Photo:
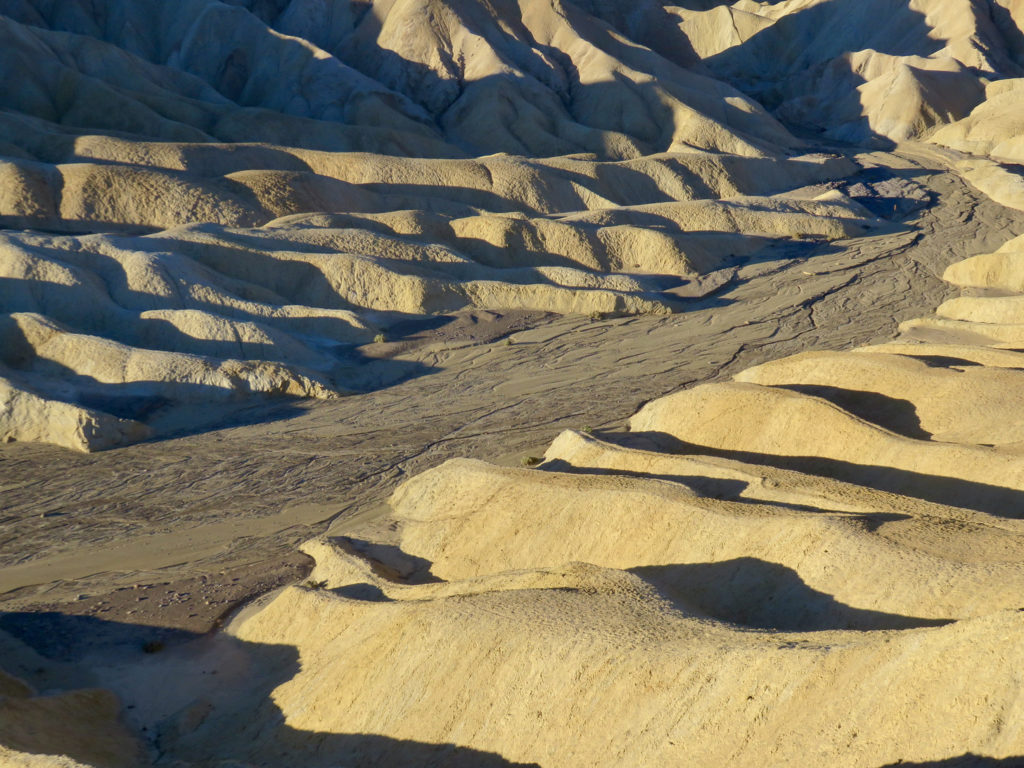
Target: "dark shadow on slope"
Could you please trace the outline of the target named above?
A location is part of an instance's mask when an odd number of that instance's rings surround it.
[[[393,210],[412,209],[423,210],[456,216],[470,216],[481,210],[496,213],[520,212],[537,214],[536,209],[515,202],[488,190],[450,185],[428,185],[409,183],[379,182],[368,182],[358,186],[367,191],[380,195],[385,204],[376,212],[385,213]]]
[[[293,646],[245,642],[225,634],[209,635],[53,613],[0,613],[0,631],[8,633],[48,660],[45,667],[13,655],[0,659],[0,669],[24,679],[38,689],[60,690],[104,685],[104,679],[93,679],[87,665],[97,664],[131,670],[168,682],[160,703],[166,706],[177,700],[180,708],[158,721],[144,724],[135,713],[136,703],[146,705],[153,702],[126,700],[123,717],[139,738],[157,750],[163,760],[256,762],[264,768],[326,768],[339,765],[368,768],[380,765],[447,768],[510,768],[528,765],[509,761],[496,754],[447,743],[435,744],[364,734],[300,731],[286,725],[270,694],[301,671],[299,653]],[[4,746],[38,754],[47,754],[46,726]],[[152,688],[136,693],[149,698]]]
[[[699,475],[670,475],[636,471],[573,465],[564,459],[552,459],[544,462],[537,470],[569,474],[613,476],[658,480],[680,484],[687,487],[708,498],[732,501],[752,501],[741,498],[749,483],[736,479],[707,477]]]
[[[142,350],[172,350],[188,356],[199,356],[211,372],[232,358],[243,363],[269,360],[280,364],[293,378],[280,380],[278,389],[254,390],[228,368],[227,376],[234,388],[184,381],[143,379],[125,382],[103,381],[38,354],[19,326],[0,313],[0,364],[9,367],[2,373],[19,386],[42,397],[95,410],[121,418],[157,425],[155,439],[185,436],[213,429],[279,421],[299,414],[303,393],[293,388],[303,378],[339,395],[368,392],[392,386],[402,381],[434,372],[437,368],[413,361],[370,356],[352,344],[340,344],[329,351],[334,364],[330,371],[314,371],[279,358],[274,344],[248,344],[242,347],[237,342],[204,340],[189,337],[164,320],[151,320],[144,324],[147,329],[161,328],[163,345],[152,345],[153,339],[121,338],[116,340]],[[79,298],[71,286],[47,285],[53,292],[47,307],[74,307]],[[0,293],[11,286],[30,297],[31,281],[0,279]],[[2,306],[5,311],[38,311],[38,306]],[[126,318],[132,313],[118,309]],[[107,328],[121,327],[116,321]]]
[[[948,356],[921,354],[917,354],[907,351],[900,351],[898,354],[910,357],[919,361],[932,368],[940,368],[947,369],[955,367],[982,367],[981,363],[974,361]],[[1016,368],[1012,368],[1008,370],[1021,370]],[[922,352],[927,351],[922,348]]]
[[[797,572],[784,566],[748,556],[721,562],[636,567],[628,570],[659,588],[662,593],[685,609],[693,610],[716,619],[751,628],[792,632],[836,630],[894,630],[946,625],[953,620],[929,619],[855,608],[836,601],[832,596],[807,586]]]
[[[1003,40],[1014,63],[1019,67],[1024,67],[1024,31],[1014,19],[1010,9],[997,2],[989,2],[987,6],[992,20]],[[1021,70],[1017,72],[1007,72],[1009,76],[1021,76]],[[1020,21],[1024,24],[1024,18]]]
[[[428,560],[405,552],[397,546],[343,536],[329,537],[330,543],[345,552],[363,560],[375,574],[389,581],[406,584],[416,584],[437,583],[443,581],[431,573],[432,562]]]
[[[72,615],[53,612],[0,612],[0,630],[11,635],[47,659],[63,662],[77,662],[99,650],[142,658],[142,654],[157,647],[161,649],[185,643],[200,636],[192,632],[164,627],[117,623],[93,617]],[[4,664],[5,671],[19,675],[32,674],[30,669],[9,668]]]
[[[758,464],[836,479],[941,504],[979,511],[1011,519],[1024,519],[1024,491],[956,478],[933,475],[866,463],[860,464],[816,456],[783,456],[735,450],[718,449],[686,442],[668,433],[654,431],[630,433],[621,444],[684,455],[709,455],[754,464]],[[604,439],[615,442],[620,442],[607,434]]]
[[[754,82],[770,81],[797,74],[842,55],[867,48],[893,56],[929,56],[944,48],[944,41],[928,36],[931,30],[924,14],[910,8],[907,0],[879,0],[873,4],[871,16],[864,16],[864,0],[831,0],[783,16],[771,26],[759,31],[742,43],[704,60],[712,71],[734,77],[742,71]],[[850,24],[855,20],[861,20],[864,27],[851,32]],[[761,66],[745,66],[752,61],[759,61]],[[885,25],[878,25],[878,19],[885,19]],[[856,46],[847,44],[852,37]]]
[[[335,594],[348,599],[365,602],[393,602],[378,586],[368,583],[360,583],[349,584],[330,590]]]
[[[626,4],[612,0],[575,0],[572,4],[609,25],[624,37],[648,47],[666,59],[681,67],[700,71],[700,58],[693,48],[689,39],[679,27],[679,17],[669,13],[662,2],[650,2],[638,4]],[[682,0],[671,5],[692,10],[705,10],[704,6],[728,0]]]
[[[855,390],[826,385],[780,384],[772,387],[823,399],[836,405],[851,414],[863,420],[908,438],[920,440],[931,440],[932,434],[922,428],[915,404],[908,400],[890,397],[876,392]]]
[[[160,228],[152,226],[126,223],[91,220],[61,219],[39,216],[0,215],[0,230],[12,230],[20,232],[63,235],[115,234],[124,235],[143,235],[158,232]]]
[[[137,168],[187,174],[194,171],[197,177],[209,178],[256,169],[261,170],[316,174],[313,168],[305,161],[285,148],[256,144],[194,143],[183,143],[175,146],[175,151],[168,159],[172,161],[179,161],[183,167],[159,164],[161,155],[126,156],[115,159],[78,154],[70,146],[61,153],[37,152],[35,161],[59,165],[80,163],[94,165]],[[87,135],[98,137],[107,136],[127,141],[140,140],[137,135],[97,130]],[[39,120],[41,127],[50,125],[45,121]],[[14,158],[16,162],[29,158]],[[58,179],[50,179],[53,184]],[[42,146],[41,150],[50,149]]]
[[[1024,768],[1024,755],[1004,758],[988,757],[971,753],[967,753],[956,757],[926,761],[906,761],[902,760],[882,766],[878,768]]]
[[[761,498],[756,489],[748,495],[751,483],[740,479],[712,477],[704,475],[672,475],[626,470],[576,466],[560,458],[543,462],[539,470],[563,473],[628,477],[644,480],[659,480],[680,484],[707,498],[734,502],[778,507],[788,510],[816,513],[831,511],[828,497],[823,496],[813,506],[795,501],[785,501]],[[866,530],[874,530],[885,523],[905,519],[904,515],[896,514],[866,513],[853,516]],[[648,450],[656,446],[644,443],[641,435],[632,446],[626,436],[602,436],[600,438],[624,447],[630,447],[639,450]],[[838,511],[848,514],[846,509],[842,507]]]

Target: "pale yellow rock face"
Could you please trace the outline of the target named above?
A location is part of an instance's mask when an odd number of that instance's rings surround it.
[[[396,533],[388,542],[324,536],[303,546],[318,563],[306,586],[292,587],[232,627],[231,636],[255,646],[293,646],[301,663],[270,695],[282,724],[263,731],[247,756],[279,750],[308,755],[327,734],[359,741],[377,760],[410,761],[400,744],[447,745],[517,765],[797,765],[871,766],[975,758],[1010,759],[1024,752],[1020,729],[1002,727],[1019,715],[1020,689],[1004,672],[1020,660],[1024,472],[1021,397],[1024,354],[992,340],[993,328],[1023,327],[1016,295],[952,299],[893,342],[845,352],[807,352],[747,369],[730,381],[704,384],[649,402],[630,420],[630,431],[608,440],[571,430],[557,437],[536,469],[501,467],[477,460],[453,460],[404,482],[389,500]],[[1019,247],[1011,240],[1000,251],[955,265],[946,273],[976,288],[1007,287],[1001,273],[985,266]],[[213,743],[213,730],[182,743],[185,755],[198,754]],[[944,323],[959,323],[958,338],[916,339]]]
[[[286,592],[244,628],[245,640],[266,642],[288,634],[311,638],[299,646],[305,672],[275,692],[275,704],[290,715],[287,746],[297,752],[332,733],[385,734],[389,739],[469,745],[478,753],[497,753],[512,764],[607,765],[697,761],[712,764],[763,765],[766,755],[785,764],[813,758],[832,765],[868,765],[900,755],[940,759],[967,744],[986,744],[986,753],[1011,754],[1018,745],[1013,736],[991,737],[993,711],[1013,714],[1017,696],[1000,671],[1019,660],[1020,617],[1014,610],[939,628],[893,633],[823,633],[813,637],[744,631],[707,621],[668,602],[641,577],[581,564],[510,574],[494,585],[489,579],[461,582],[459,590],[442,596],[407,587],[388,602],[345,600],[296,589]],[[381,702],[376,687],[393,686],[404,694]],[[897,713],[900,718],[899,739],[884,736]],[[409,643],[424,649],[423,655],[410,651]],[[851,696],[838,701],[837,687]],[[627,724],[643,722],[639,734]]]
[[[1024,236],[947,267],[944,286],[925,270],[992,246],[951,242],[948,259],[915,260],[913,247],[934,194],[1024,210],[1024,0],[693,0],[677,6],[652,0],[0,0],[0,411],[0,442],[41,442],[81,452],[120,448],[130,473],[141,441],[185,434],[184,412],[224,413],[273,397],[325,400],[391,384],[386,365],[449,365],[439,345],[402,359],[429,316],[537,318],[568,313],[669,333],[669,315],[753,295],[767,307],[731,357],[658,389],[621,431],[566,430],[520,467],[423,451],[388,465],[350,431],[322,451],[354,454],[362,465],[341,502],[317,488],[259,524],[279,536],[332,527],[301,546],[315,563],[308,577],[228,614],[224,631],[117,659],[86,654],[68,679],[94,674],[111,688],[35,689],[0,670],[0,768],[271,768],[357,766],[766,766],[1013,765],[1024,757]],[[251,529],[203,497],[210,520],[81,557],[18,552],[18,599],[40,587],[32,574],[62,563],[91,585],[158,552],[154,578],[259,546]],[[841,292],[887,259],[864,295],[893,307],[890,274],[931,314],[880,325],[885,343],[841,351],[828,323],[858,323]],[[546,397],[548,357],[537,363],[538,380],[497,381],[495,396]],[[246,504],[256,498],[247,455],[237,490],[220,476],[169,482],[228,486]],[[322,448],[324,425],[277,431],[283,454],[296,434]],[[703,364],[724,335],[671,347]],[[470,337],[459,376],[497,348]],[[825,283],[814,261],[826,251],[848,284]],[[639,402],[625,348],[617,388]],[[963,231],[996,242],[962,203]],[[785,358],[770,360],[770,337],[793,332]],[[715,290],[786,273],[744,294]],[[802,323],[759,322],[770,313],[807,313]],[[825,284],[836,299],[823,319],[814,314]],[[361,508],[372,483],[384,509]],[[565,319],[527,332],[560,334]],[[96,526],[85,504],[74,525]],[[573,338],[557,354],[574,360]]]
[[[0,315],[35,315],[62,328],[61,351],[5,358],[13,387],[68,406],[142,421],[164,434],[153,413],[200,399],[275,394],[321,398],[360,388],[356,347],[382,335],[403,316],[480,310],[568,313],[670,313],[685,307],[663,287],[732,266],[784,240],[845,240],[871,234],[880,220],[844,192],[857,165],[847,157],[816,153],[776,118],[841,141],[878,143],[956,134],[982,154],[1012,159],[1014,81],[997,78],[1019,74],[1015,4],[984,13],[967,0],[918,0],[880,12],[867,3],[848,9],[838,0],[775,4],[745,1],[703,9],[642,2],[630,10],[599,0],[567,4],[552,0],[440,0],[431,3],[379,0],[364,7],[302,0],[275,3],[191,1],[177,14],[155,0],[45,3],[0,1],[1,63],[22,85],[0,93],[0,223],[8,233],[0,246]],[[980,157],[963,174],[1007,205],[1021,198],[1017,175]],[[54,427],[52,440],[63,445],[116,445],[130,436],[85,442]],[[167,364],[166,372],[141,381],[123,373],[126,354],[137,370]],[[60,361],[88,357],[86,337],[123,346],[100,345],[88,370]],[[47,431],[7,428],[8,440]]]
[[[995,252],[988,254],[982,254],[952,265],[945,272],[942,278],[956,285],[964,287],[990,288],[1024,294],[1024,238],[1016,238],[1007,242]]]

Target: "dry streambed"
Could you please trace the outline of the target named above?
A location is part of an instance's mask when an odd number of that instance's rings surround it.
[[[629,432],[600,438],[572,430],[557,437],[535,470],[456,459],[403,483],[390,500],[395,533],[377,542],[342,535],[314,540],[303,547],[318,563],[306,585],[290,587],[228,630],[236,642],[295,648],[302,667],[271,694],[280,724],[247,737],[247,760],[286,748],[296,755],[338,732],[386,736],[378,756],[401,755],[404,742],[447,743],[498,754],[512,762],[569,765],[658,762],[758,765],[799,761],[860,766],[951,758],[969,753],[1000,758],[1024,753],[1024,737],[1017,727],[1022,693],[1011,672],[1021,659],[1024,466],[1018,397],[1024,327],[1014,294],[954,299],[940,306],[935,317],[908,321],[896,342],[839,353],[806,353],[742,371],[732,381],[705,384],[650,402],[630,420]],[[961,286],[1010,289],[1019,239],[948,269],[946,277]],[[228,712],[178,742],[185,755],[238,752],[212,740],[235,715]]]
[[[250,608],[213,638],[130,629],[95,618],[34,619],[65,666],[4,635],[15,670],[38,685],[96,678],[121,694],[128,719],[166,759],[201,764],[231,759],[259,765],[369,763],[472,765],[697,762],[763,765],[765,760],[865,766],[944,760],[969,753],[1007,759],[1024,751],[1015,723],[1020,693],[1009,671],[1019,664],[1024,533],[1017,509],[1024,489],[1011,391],[1021,368],[1012,258],[1019,241],[950,266],[944,276],[969,294],[941,304],[935,315],[905,321],[896,340],[841,352],[804,352],[822,322],[850,311],[853,295],[892,285],[899,251],[891,241],[876,254],[862,244],[743,284],[777,306],[750,325],[746,343],[763,347],[722,366],[733,375],[648,402],[623,430],[564,431],[532,469],[457,458],[403,482],[382,511],[344,519],[302,548],[317,564],[307,579]],[[64,751],[88,764],[130,765],[134,742],[112,725],[117,711],[91,700],[40,698],[13,680],[5,706],[27,724],[61,711],[94,728],[68,734]],[[946,206],[917,218],[920,252],[944,242],[960,204],[974,210],[970,225],[994,240],[1015,218],[940,175]],[[567,343],[557,324],[515,334],[509,353],[537,352],[546,343]],[[489,418],[481,414],[463,440],[457,429],[432,449],[434,458],[480,444]],[[429,353],[464,363],[477,387],[487,345]],[[794,282],[832,281],[809,308],[784,292],[786,270]],[[697,355],[717,337],[696,318],[684,346]],[[653,365],[654,353],[616,348],[621,367]],[[95,637],[70,656],[58,630],[63,626]],[[562,392],[535,367],[531,385],[561,406]],[[770,323],[769,337],[790,335],[789,358],[757,335]],[[511,379],[491,384],[499,396],[529,384]],[[605,352],[614,322],[594,338]],[[10,745],[33,751],[23,729]],[[635,338],[635,319],[622,333]]]
[[[29,766],[236,765],[751,765],[1016,764],[1023,753],[1019,688],[1024,484],[1018,397],[1024,342],[1020,157],[1021,9],[1006,0],[744,2],[707,8],[538,0],[335,3],[190,0],[184,14],[154,0],[0,0],[0,61],[20,87],[0,92],[0,438],[0,536],[0,762]],[[873,148],[922,139],[895,152],[817,152],[800,134]],[[248,598],[290,583],[236,614]]]

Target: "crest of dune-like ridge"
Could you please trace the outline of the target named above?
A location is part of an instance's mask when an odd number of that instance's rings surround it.
[[[59,329],[63,353],[39,349],[18,329],[11,339],[29,351],[5,356],[10,385],[30,411],[78,409],[149,424],[175,404],[266,394],[325,397],[351,389],[356,346],[382,335],[399,317],[477,309],[578,313],[678,311],[678,300],[660,295],[661,287],[713,271],[792,234],[832,239],[862,234],[876,223],[868,212],[843,197],[763,199],[845,176],[856,167],[846,158],[808,151],[756,102],[730,87],[632,41],[599,14],[558,2],[379,3],[371,8],[340,3],[102,2],[12,0],[0,4],[0,61],[17,86],[0,89],[0,223],[10,231],[1,260],[0,311],[20,330],[30,317]],[[83,442],[54,429],[7,426],[5,439],[38,439],[91,448],[114,446],[140,430]],[[123,358],[166,362],[164,374],[126,374]]]
[[[786,129],[786,123],[833,140],[874,143],[925,136],[979,155],[961,170],[973,183],[1004,202],[1020,197],[1015,172],[987,158],[1012,158],[1012,78],[1020,74],[1019,12],[1014,4],[932,0],[853,2],[623,4],[601,0],[383,0],[368,3],[268,0],[161,2],[157,0],[3,0],[0,4],[0,62],[10,85],[0,90],[0,225],[11,231],[3,252],[0,314],[36,315],[85,350],[96,340],[122,345],[133,359],[175,356],[168,374],[141,382],[96,365],[88,375],[38,354],[7,358],[10,385],[51,402],[155,425],[161,409],[200,398],[265,394],[326,397],[359,386],[355,347],[383,334],[404,316],[478,309],[573,313],[667,313],[683,308],[664,288],[728,267],[786,239],[834,240],[868,235],[889,203],[860,206],[845,179],[858,170],[851,158],[820,151]],[[130,263],[112,252],[137,254],[159,278],[116,275]],[[95,296],[92,320],[62,305],[79,294]],[[202,369],[241,372],[210,386]],[[8,428],[7,439],[36,433]]]
[[[0,0],[0,438],[94,452],[182,432],[179,411],[226,414],[262,398],[330,399],[431,370],[394,340],[428,316],[497,312],[667,316],[701,303],[697,323],[717,324],[716,308],[754,296],[772,313],[810,316],[740,339],[733,358],[671,380],[695,383],[643,404],[622,430],[566,430],[520,467],[457,457],[405,477],[380,510],[358,506],[411,465],[409,455],[344,485],[347,511],[301,549],[314,563],[307,579],[264,596],[203,638],[86,658],[98,677],[38,657],[3,632],[0,665],[69,676],[75,690],[37,690],[0,671],[0,764],[48,768],[372,766],[761,766],[1016,765],[1024,751],[1024,643],[1024,238],[948,266],[930,311],[897,324],[894,339],[860,348],[828,324],[857,323],[849,292],[817,315],[822,291],[859,291],[858,279],[892,257],[910,288],[942,259],[914,260],[935,194],[962,194],[962,228],[945,230],[994,240],[990,223],[973,223],[965,181],[996,203],[1024,210],[1023,144],[1024,8],[1018,0],[687,0],[676,5],[650,0]],[[821,289],[815,258],[827,256],[849,282]],[[671,353],[713,359],[688,338]],[[865,280],[866,302],[892,269]],[[671,334],[658,317],[627,322]],[[374,449],[360,438],[335,453]],[[259,549],[246,534],[229,546]],[[950,254],[981,249],[949,242]]]
[[[453,460],[405,481],[390,499],[393,536],[381,539],[336,534],[309,541],[303,549],[318,562],[306,586],[291,587],[231,626],[230,639],[258,655],[263,647],[293,647],[301,665],[277,671],[264,719],[247,723],[232,705],[212,708],[209,723],[178,740],[175,754],[191,761],[203,755],[259,761],[280,753],[318,763],[326,744],[364,759],[413,765],[423,754],[515,765],[764,764],[765,759],[847,766],[940,762],[968,755],[995,763],[1024,749],[1017,730],[999,726],[1019,711],[1020,688],[1004,676],[1019,650],[1022,526],[1021,353],[980,340],[988,325],[1013,326],[1021,319],[1003,267],[1016,246],[1012,240],[997,252],[951,266],[946,277],[968,286],[1003,288],[1004,296],[952,299],[937,312],[975,330],[979,338],[917,340],[924,318],[897,341],[843,352],[807,352],[747,369],[730,381],[704,384],[649,402],[632,418],[628,434],[562,433],[535,469],[501,467],[475,460]]]

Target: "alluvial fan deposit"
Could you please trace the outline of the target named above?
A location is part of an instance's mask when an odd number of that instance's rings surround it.
[[[0,0],[0,441],[61,446],[0,446],[0,568],[0,588],[20,611],[0,614],[0,765],[52,768],[371,766],[1012,766],[1024,761],[1024,239],[1024,67],[1024,4],[1015,0],[633,0]],[[220,436],[197,434],[231,413],[276,418],[271,396],[323,415],[273,429],[243,420]],[[597,429],[563,422],[608,401],[605,384],[625,399]],[[304,538],[303,554],[256,578],[250,573]],[[508,457],[543,434],[545,455]],[[309,567],[308,577],[230,611]]]

